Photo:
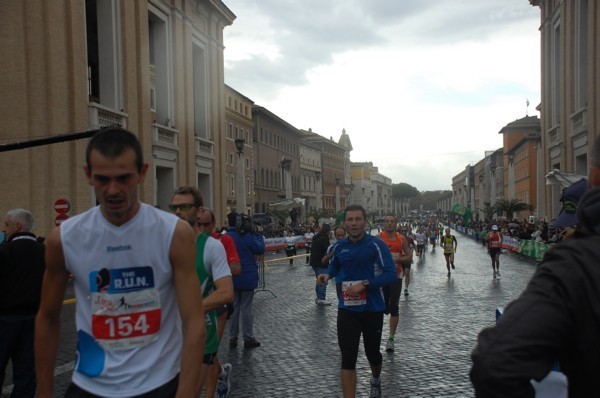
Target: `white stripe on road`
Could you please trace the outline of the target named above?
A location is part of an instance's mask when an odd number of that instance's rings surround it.
[[[57,376],[62,374],[68,372],[72,371],[74,367],[74,361],[65,364],[57,367],[55,369],[54,376]],[[13,385],[8,385],[2,388],[2,395],[10,395],[13,389]]]

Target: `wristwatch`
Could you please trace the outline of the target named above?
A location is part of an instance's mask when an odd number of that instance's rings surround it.
[[[362,281],[362,285],[366,287],[368,287],[370,284],[369,280],[366,280],[366,279]]]

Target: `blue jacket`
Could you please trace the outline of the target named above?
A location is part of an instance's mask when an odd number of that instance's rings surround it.
[[[366,304],[347,306],[344,302],[343,297],[339,297],[339,308],[354,311],[361,311],[384,312],[385,306],[382,290],[382,286],[391,285],[397,281],[397,271],[390,250],[382,240],[366,233],[358,242],[352,242],[348,237],[338,241],[334,248],[334,255],[331,260],[327,271],[331,278],[341,275],[343,279],[342,283],[350,281],[359,283],[364,280],[368,280]]]
[[[250,232],[244,233],[239,233],[235,227],[230,227],[226,233],[231,236],[234,242],[240,259],[241,269],[241,274],[232,277],[235,290],[250,290],[255,289],[258,285],[258,266],[256,256],[264,254],[265,246],[264,241],[262,236]]]

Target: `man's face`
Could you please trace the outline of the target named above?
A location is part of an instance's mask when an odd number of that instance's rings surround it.
[[[214,232],[215,226],[215,222],[211,220],[212,217],[210,211],[206,211],[201,207],[197,212],[197,219],[198,227],[200,231],[210,235]]]
[[[366,221],[361,210],[356,211],[347,211],[345,216],[344,225],[346,229],[348,235],[351,239],[356,240],[361,239],[365,232]]]
[[[8,239],[14,234],[20,230],[20,224],[17,223],[9,220],[7,217],[4,222],[4,230],[6,235],[6,239]]]
[[[340,229],[336,229],[335,234],[335,239],[338,240],[344,239],[346,236],[346,232],[344,230]]]
[[[445,231],[446,235],[449,236],[450,234],[450,230],[448,227]]]
[[[387,232],[394,232],[396,229],[396,221],[395,217],[390,216],[386,216],[385,218],[384,216],[384,230]]]
[[[197,224],[197,208],[194,204],[194,199],[192,194],[175,194],[172,198],[169,207],[170,210],[181,219],[189,223],[190,226],[195,227]]]
[[[140,205],[138,199],[138,185],[143,182],[149,165],[144,164],[140,172],[136,166],[136,156],[133,149],[127,149],[120,155],[110,159],[94,149],[90,154],[90,168],[86,165],[84,169],[89,184],[93,187],[102,212],[106,219],[114,225],[121,225],[131,219],[136,213]]]

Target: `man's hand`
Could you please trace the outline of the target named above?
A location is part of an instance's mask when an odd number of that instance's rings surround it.
[[[321,286],[325,285],[328,281],[330,278],[328,274],[319,274],[317,277],[317,283]]]

